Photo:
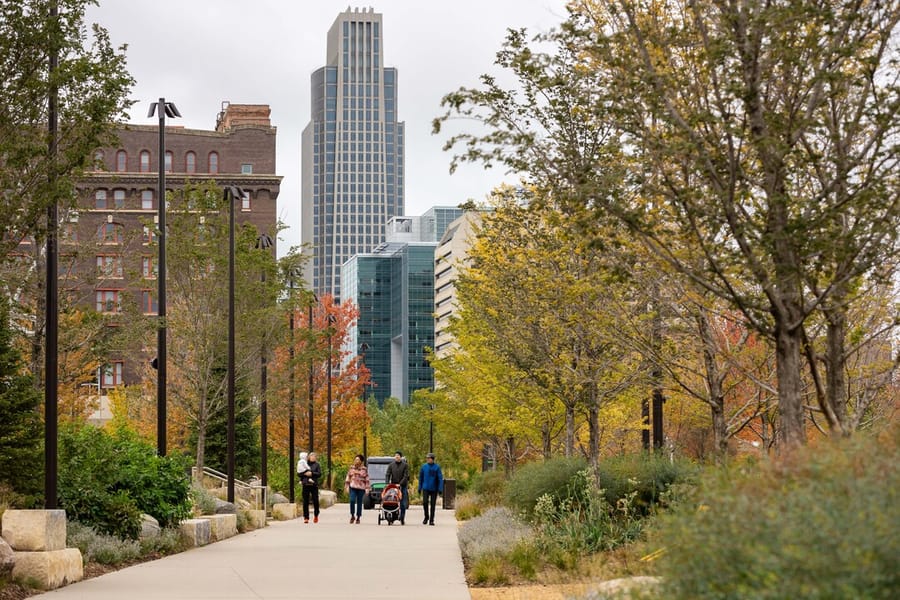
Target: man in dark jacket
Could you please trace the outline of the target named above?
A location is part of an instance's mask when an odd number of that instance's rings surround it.
[[[400,506],[400,519],[401,525],[405,525],[405,516],[408,505],[408,495],[409,467],[407,463],[403,458],[402,451],[395,451],[394,460],[388,467],[386,473],[385,482],[389,484],[397,484],[401,487],[402,495]]]
[[[418,491],[423,494],[423,507],[425,515],[423,520],[423,524],[434,525],[437,496],[442,493],[443,489],[444,480],[440,466],[435,461],[435,455],[429,452],[426,456],[426,463],[421,466],[418,481]]]
[[[309,506],[311,500],[313,505],[313,522],[317,524],[320,512],[319,501],[318,482],[322,474],[320,465],[317,461],[317,456],[315,452],[310,452],[307,458],[308,464],[308,470],[300,474],[302,489],[303,511],[304,523],[309,523]]]

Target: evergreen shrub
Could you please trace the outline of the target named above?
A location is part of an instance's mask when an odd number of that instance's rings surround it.
[[[505,473],[502,471],[486,471],[476,476],[473,480],[472,489],[478,496],[483,505],[488,506],[497,506],[503,503],[508,483]]]

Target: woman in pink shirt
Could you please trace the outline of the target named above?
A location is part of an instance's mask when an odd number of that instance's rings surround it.
[[[350,524],[354,523],[359,524],[363,505],[363,499],[369,491],[370,483],[367,468],[365,463],[365,459],[360,453],[355,457],[353,465],[349,469],[345,481],[345,491],[348,492],[350,500]]]

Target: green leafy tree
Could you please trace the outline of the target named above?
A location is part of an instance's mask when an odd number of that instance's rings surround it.
[[[820,410],[832,431],[848,431],[839,375],[846,366],[846,316],[856,297],[852,292],[860,278],[876,281],[891,273],[897,257],[899,95],[896,41],[899,3],[747,2],[740,3],[665,1],[638,4],[614,0],[584,0],[570,4],[571,15],[560,31],[541,41],[554,43],[556,54],[534,52],[521,33],[513,32],[497,63],[515,73],[523,91],[519,95],[503,89],[491,78],[483,78],[484,89],[458,91],[444,98],[449,110],[436,127],[458,113],[481,120],[490,128],[487,134],[452,137],[447,146],[466,145],[458,160],[499,162],[549,186],[563,209],[582,214],[585,231],[616,217],[660,259],[700,288],[727,301],[753,330],[771,339],[776,349],[779,419],[778,434],[782,447],[803,443],[807,434],[802,355],[813,365],[817,359],[809,352],[808,320],[819,311],[831,325],[828,383],[817,386]]]
[[[74,185],[79,175],[90,163],[97,148],[112,140],[114,122],[123,120],[130,102],[127,98],[133,80],[126,70],[124,48],[112,48],[106,30],[94,24],[89,35],[84,24],[84,9],[92,0],[3,0],[0,4],[0,77],[3,91],[0,106],[0,188],[4,192],[0,206],[0,261],[23,239],[33,234],[42,239],[42,216],[53,202],[70,207],[75,200]],[[50,157],[48,131],[48,102],[54,88],[58,93],[58,154]],[[58,57],[58,67],[50,74],[50,56],[54,52]],[[50,7],[58,6],[58,18],[51,18]]]

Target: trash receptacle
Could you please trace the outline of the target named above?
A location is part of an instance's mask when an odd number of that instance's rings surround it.
[[[442,505],[442,509],[455,509],[456,485],[455,479],[445,479],[443,488]]]

